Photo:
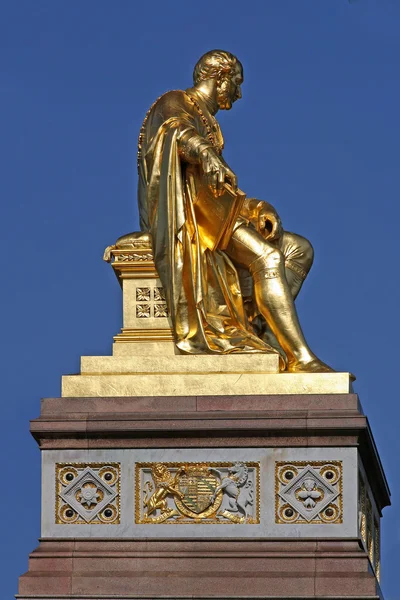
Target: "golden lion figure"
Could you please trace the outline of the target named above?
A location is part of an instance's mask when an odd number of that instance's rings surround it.
[[[152,468],[151,474],[155,485],[155,491],[151,494],[153,487],[150,482],[146,482],[145,486],[146,488],[143,504],[146,510],[145,516],[148,517],[158,509],[161,511],[161,515],[168,514],[174,509],[169,508],[167,504],[167,496],[169,495],[176,496],[180,498],[184,496],[177,487],[179,477],[184,470],[183,467],[173,476],[165,465],[158,463]]]

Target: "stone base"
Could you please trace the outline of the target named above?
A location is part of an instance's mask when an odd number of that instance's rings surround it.
[[[125,246],[107,248],[104,259],[111,260],[123,290],[123,330],[114,339],[112,357],[82,357],[80,374],[63,377],[61,398],[43,399],[40,417],[31,423],[31,431],[42,452],[42,517],[40,546],[30,555],[28,572],[19,578],[19,600],[181,600],[185,599],[380,600],[380,520],[383,508],[390,503],[390,494],[366,418],[353,392],[350,373],[280,373],[276,354],[180,355],[175,346],[163,290],[155,268],[149,236],[133,234],[124,238]]]
[[[66,599],[77,600],[180,599],[231,599],[235,598],[262,599],[327,599],[379,600],[379,589],[369,567],[367,554],[361,549],[357,540],[292,540],[288,541],[266,540],[253,541],[230,538],[223,540],[165,540],[161,541],[139,540],[41,540],[40,545],[30,556],[28,572],[20,578],[19,600]]]
[[[389,504],[389,491],[369,427],[356,393],[306,394],[256,395],[188,395],[51,398],[42,400],[40,417],[32,422],[31,431],[43,452],[42,537],[39,547],[30,555],[28,572],[20,578],[19,600],[94,600],[229,599],[366,600],[381,598],[378,580],[380,575],[379,524],[382,509]],[[144,509],[144,494],[152,465],[161,463],[173,470],[178,464],[225,468],[241,462],[253,469],[254,499],[248,518],[241,522],[223,522],[224,512],[210,514],[208,520],[160,519],[160,508],[149,516]],[[335,484],[338,494],[329,506],[339,509],[339,517],[328,523],[326,511],[308,520],[304,516],[284,521],[285,502],[297,502],[284,488],[282,464],[310,477],[323,476],[315,491],[326,493],[328,479],[323,480],[324,467],[336,468],[341,480]],[[74,471],[78,483],[86,472],[94,480],[108,469],[117,472],[116,497],[109,502],[116,518],[107,524],[101,511],[92,520],[76,519],[68,522],[65,511],[71,505],[65,495],[70,479],[62,483],[63,472]],[[105,478],[96,482],[100,492],[113,483]],[[83,361],[83,371],[97,367],[95,361]],[[174,496],[167,497],[170,508],[174,507]],[[102,370],[111,362],[101,359]],[[127,365],[124,357],[120,369]],[[286,377],[273,373],[267,376]]]
[[[191,374],[195,375],[214,374],[230,374],[279,373],[279,360],[277,354],[251,354],[219,356],[207,355],[167,355],[155,356],[138,355],[132,356],[81,356],[81,375],[149,374]]]
[[[264,393],[269,394],[295,394],[302,390],[308,394],[340,393],[347,394],[353,390],[349,373],[320,373],[311,375],[292,373],[272,374],[230,373],[218,374],[213,373],[183,374],[179,373],[163,374],[145,373],[131,375],[127,374],[109,375],[71,375],[62,377],[62,397],[114,397],[117,393],[119,397],[142,396],[150,389],[155,394],[161,396],[201,395],[225,395],[228,390],[233,394],[251,395]]]
[[[376,459],[373,453],[373,443],[368,432],[367,420],[360,407],[358,396],[354,394],[305,394],[301,395],[263,395],[177,396],[165,397],[161,396],[46,398],[41,401],[41,416],[31,422],[31,432],[41,449],[150,448],[192,448],[239,447],[249,445],[253,447],[282,447],[286,446],[311,447],[325,446],[338,447],[356,447],[362,442],[362,448],[369,452],[365,460],[375,467]]]
[[[62,376],[62,397],[121,397],[144,396],[151,390],[153,395],[164,396],[195,396],[200,395],[217,396],[230,394],[247,396],[257,394],[267,395],[298,394],[348,394],[353,390],[350,373],[279,373],[279,362],[277,354],[188,355],[173,355],[167,351],[162,355],[155,353],[151,356],[147,355],[118,354],[111,356],[85,356],[81,358],[81,374]],[[121,348],[128,348],[134,345],[120,344]]]

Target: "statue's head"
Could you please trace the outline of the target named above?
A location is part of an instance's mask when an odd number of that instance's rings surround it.
[[[194,69],[193,77],[195,85],[205,80],[214,79],[216,82],[217,100],[220,109],[230,110],[233,103],[241,97],[241,85],[243,82],[243,68],[239,60],[232,54],[226,51],[218,50],[212,50],[203,55],[197,63]]]

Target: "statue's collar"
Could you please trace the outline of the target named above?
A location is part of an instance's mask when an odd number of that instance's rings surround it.
[[[212,100],[208,98],[198,90],[194,87],[186,90],[186,93],[190,96],[194,96],[199,103],[202,109],[206,111],[212,117],[214,117],[214,111],[215,107]]]

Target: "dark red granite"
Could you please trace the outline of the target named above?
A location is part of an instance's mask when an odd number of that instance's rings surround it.
[[[344,598],[378,600],[375,577],[369,572],[368,559],[356,540],[319,541],[275,540],[252,541],[232,539],[218,540],[153,541],[147,540],[82,540],[41,540],[40,545],[30,556],[28,572],[20,578],[19,598],[42,597],[46,594],[54,600],[66,595],[71,598],[144,598],[148,599],[211,598],[266,598],[289,599]]]

